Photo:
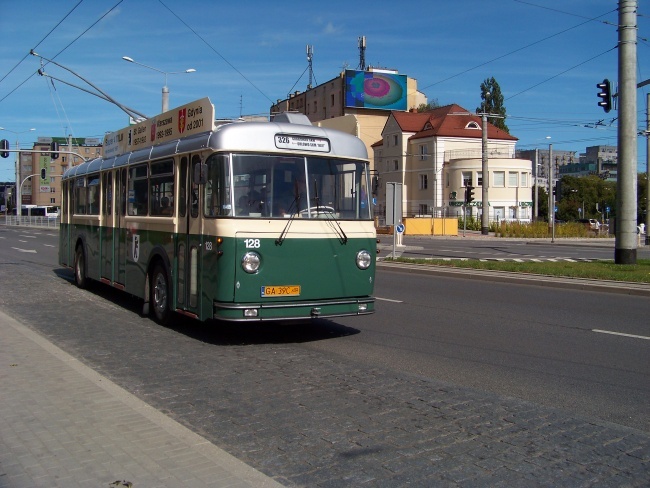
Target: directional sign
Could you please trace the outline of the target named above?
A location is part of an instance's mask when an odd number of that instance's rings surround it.
[[[397,232],[401,234],[402,233],[405,231],[405,225],[403,224],[398,224],[395,228]]]

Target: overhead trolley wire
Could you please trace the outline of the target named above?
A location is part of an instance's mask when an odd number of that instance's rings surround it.
[[[158,1],[162,5],[175,17],[196,36],[209,48],[216,54],[245,80],[263,96],[270,102],[274,103],[269,96],[268,96],[257,86],[229,61],[219,52],[205,39],[194,29],[172,10],[161,0]]]
[[[56,54],[51,58],[54,59],[61,54],[77,41],[98,23],[102,20],[123,2],[123,0],[119,0],[116,4],[107,11],[87,28],[82,32],[62,49]],[[7,98],[26,83],[30,79],[38,73],[35,70],[32,74],[2,98],[0,99],[0,103]],[[61,23],[69,14],[60,21],[55,28],[59,26]],[[33,48],[27,56],[31,54],[34,50]],[[78,5],[73,8],[75,8],[80,4],[76,4]],[[78,3],[80,3],[84,0],[82,0]]]
[[[72,13],[84,0],[80,0],[59,22],[38,42],[32,49],[36,49],[40,44],[48,38],[50,34],[63,23],[68,16],[72,14]],[[30,54],[28,53],[13,67],[0,79],[0,84],[8,76],[26,59],[27,59]]]

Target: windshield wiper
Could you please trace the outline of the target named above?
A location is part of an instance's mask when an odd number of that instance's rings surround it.
[[[348,238],[344,231],[342,227],[332,212],[326,211],[322,212],[327,216],[327,221],[337,235],[339,240],[343,244],[347,244]]]
[[[291,213],[289,218],[284,228],[279,237],[275,242],[276,245],[281,246],[283,243],[288,233],[289,228],[295,217],[298,212],[299,207],[300,195],[298,194],[295,198],[291,204],[288,209],[289,213],[293,209],[295,209]]]

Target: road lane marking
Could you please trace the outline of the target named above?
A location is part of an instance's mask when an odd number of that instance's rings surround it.
[[[19,237],[28,238],[36,238],[36,236],[32,235],[19,235]]]
[[[375,297],[376,300],[383,301],[391,302],[396,303],[403,303],[403,301],[401,300],[389,299],[385,298]]]
[[[55,247],[57,246],[46,244],[43,245],[46,247]]]
[[[36,250],[31,250],[23,249],[15,247],[13,247],[11,248],[20,252],[29,253],[36,253]]]
[[[604,330],[592,329],[593,332],[607,334],[621,336],[640,339],[649,340],[650,340],[650,337],[631,334],[622,333],[618,332]]]

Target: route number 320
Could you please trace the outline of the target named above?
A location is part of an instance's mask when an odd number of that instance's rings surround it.
[[[252,249],[256,249],[261,247],[260,240],[261,239],[253,238],[248,238],[243,240],[246,248]]]

